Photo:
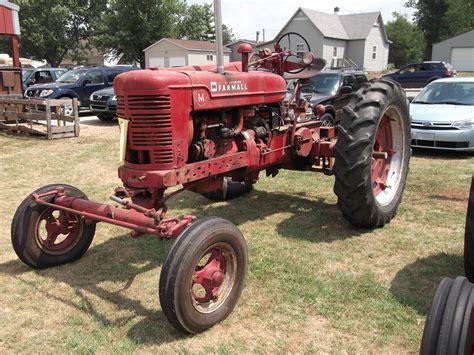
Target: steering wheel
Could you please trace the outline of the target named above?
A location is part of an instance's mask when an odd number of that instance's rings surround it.
[[[305,38],[299,34],[295,32],[287,32],[281,36],[276,43],[275,47],[279,46],[284,50],[290,51],[290,54],[286,55],[284,59],[283,58],[284,63],[287,62],[300,64],[302,60],[303,56],[297,54],[297,47],[303,45],[303,53],[307,52],[311,52],[309,44]],[[296,74],[301,72],[305,69],[304,65],[303,67],[299,69],[285,71],[291,74]],[[296,62],[288,59],[294,57],[300,59]],[[299,49],[298,52],[302,52]],[[294,47],[293,49],[292,44]]]

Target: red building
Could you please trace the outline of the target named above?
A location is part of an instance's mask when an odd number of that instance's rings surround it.
[[[8,35],[11,39],[12,51],[13,65],[16,67],[20,67],[19,53],[18,44],[18,36],[20,33],[19,18],[18,16],[19,6],[16,5],[7,1],[0,0],[0,35]]]

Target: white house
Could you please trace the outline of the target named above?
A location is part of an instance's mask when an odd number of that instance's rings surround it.
[[[474,71],[474,28],[472,30],[462,33],[440,42],[433,44],[432,56],[432,60],[450,62],[457,71]]]
[[[361,69],[369,71],[381,71],[387,68],[389,47],[391,42],[387,37],[382,17],[380,12],[363,13],[346,15],[339,15],[339,8],[335,7],[334,15],[300,7],[281,30],[273,41],[257,45],[256,48],[271,47],[280,36],[287,32],[295,32],[302,35],[308,42],[311,50],[316,56],[324,58],[330,66],[336,66],[343,59],[353,61]],[[291,43],[294,54],[302,43]]]
[[[158,66],[164,68],[168,68],[178,66],[198,65],[214,63],[216,62],[216,44],[208,41],[202,41],[168,38],[164,38],[143,50],[145,54],[145,64],[146,68]],[[231,50],[225,47],[224,48],[224,63],[228,63]]]

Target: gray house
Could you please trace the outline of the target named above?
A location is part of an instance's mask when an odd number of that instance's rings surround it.
[[[433,44],[432,56],[432,60],[443,61],[451,63],[457,71],[474,71],[474,28],[472,30],[465,32],[440,42]]]
[[[382,17],[380,12],[376,12],[345,15],[339,15],[339,8],[335,7],[333,14],[303,8],[299,8],[277,35],[275,40],[257,45],[258,50],[264,47],[271,47],[279,36],[287,32],[295,32],[301,34],[309,43],[311,51],[318,57],[324,58],[330,66],[337,66],[343,60],[352,61],[361,69],[368,71],[381,71],[387,68],[389,47],[391,42],[387,37]],[[293,43],[291,50],[295,53],[302,47],[302,43]]]

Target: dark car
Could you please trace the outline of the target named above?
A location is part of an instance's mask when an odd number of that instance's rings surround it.
[[[340,121],[343,107],[347,105],[353,92],[357,90],[364,83],[368,81],[366,74],[362,71],[342,69],[336,69],[332,70],[325,70],[310,78],[305,80],[302,84],[301,95],[304,97],[311,95],[310,101],[313,107],[319,104],[326,105],[326,112],[321,118],[322,126],[333,126]]]
[[[82,68],[71,70],[66,73],[53,83],[38,85],[34,85],[28,88],[25,93],[25,97],[46,98],[56,99],[63,98],[77,98],[80,102],[80,107],[89,107],[90,103],[90,97],[92,93],[101,89],[112,86],[114,78],[121,73],[139,68],[130,66],[118,66],[116,67],[102,67]],[[66,107],[65,112],[70,111]]]
[[[97,115],[98,118],[103,121],[109,121],[113,120],[116,116],[116,112],[117,102],[113,87],[100,90],[93,93],[90,98],[90,110]]]
[[[39,84],[43,84],[52,82],[56,81],[59,77],[69,70],[65,68],[22,68],[22,78],[23,90],[26,90],[29,86]]]
[[[421,88],[425,86],[429,83],[437,79],[451,77],[456,77],[456,71],[452,65],[448,63],[440,61],[426,61],[428,62],[410,64],[393,73],[383,75],[384,78],[389,78],[398,82],[405,88]]]

